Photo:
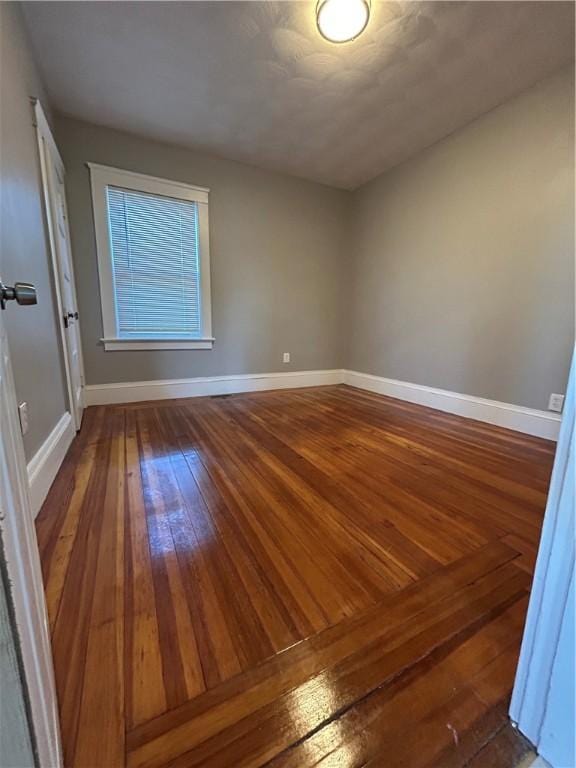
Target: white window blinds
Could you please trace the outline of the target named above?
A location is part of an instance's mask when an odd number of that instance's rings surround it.
[[[106,190],[118,338],[173,339],[199,338],[202,334],[200,279],[198,204],[194,202],[130,190],[107,185]]]

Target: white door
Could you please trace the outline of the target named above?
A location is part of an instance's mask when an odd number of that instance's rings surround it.
[[[65,169],[40,104],[36,102],[35,109],[42,176],[57,300],[60,316],[62,341],[64,352],[70,407],[76,430],[80,429],[84,405],[84,383],[79,318],[76,296],[65,192]]]
[[[538,752],[555,768],[570,768],[576,764],[576,745],[574,733],[576,718],[576,658],[574,610],[576,448],[576,355],[575,351],[567,389],[558,444],[554,464],[519,662],[510,709],[510,716],[524,735],[534,744]]]
[[[4,550],[5,567],[14,611],[15,626],[20,643],[21,658],[30,704],[33,734],[40,765],[52,768],[62,765],[57,705],[49,631],[37,541],[28,496],[28,485],[23,447],[17,412],[17,405],[10,359],[2,312],[0,311],[0,534]],[[26,311],[26,307],[18,307],[8,302],[5,310],[19,312]]]

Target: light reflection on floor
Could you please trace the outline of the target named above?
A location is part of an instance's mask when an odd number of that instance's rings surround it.
[[[201,452],[194,450],[187,451],[185,457],[179,449],[165,451],[164,455],[140,457],[140,468],[144,486],[143,490],[148,519],[151,515],[154,520],[149,520],[149,527],[154,527],[155,535],[149,535],[151,559],[164,558],[173,554],[175,547],[181,555],[193,554],[217,543],[217,532],[207,509],[200,510],[189,501],[184,500],[177,482],[173,462],[185,462],[194,465],[201,462]]]

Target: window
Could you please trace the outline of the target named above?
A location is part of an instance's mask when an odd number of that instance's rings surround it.
[[[208,349],[212,348],[208,218],[208,190],[139,174],[89,163],[91,178],[104,333],[103,343],[107,351],[137,349]]]

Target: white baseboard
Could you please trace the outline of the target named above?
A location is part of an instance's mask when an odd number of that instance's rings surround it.
[[[27,465],[27,469],[29,484],[29,493],[31,506],[34,517],[37,516],[75,435],[71,414],[67,411],[60,419],[41,447]]]
[[[85,388],[86,405],[100,405],[250,392],[275,389],[309,387],[344,383],[388,396],[551,440],[557,440],[561,418],[558,414],[405,382],[353,371],[333,370],[271,373],[193,378],[176,380],[166,380],[90,385]]]
[[[485,422],[550,440],[557,440],[562,416],[557,414],[463,394],[353,371],[344,371],[344,383],[356,387],[450,413]]]
[[[343,382],[344,370],[322,370],[223,376],[189,378],[191,379],[146,381],[95,385],[86,385],[85,390],[86,405],[102,405],[165,399],[185,398],[289,388],[298,388],[338,384]]]

